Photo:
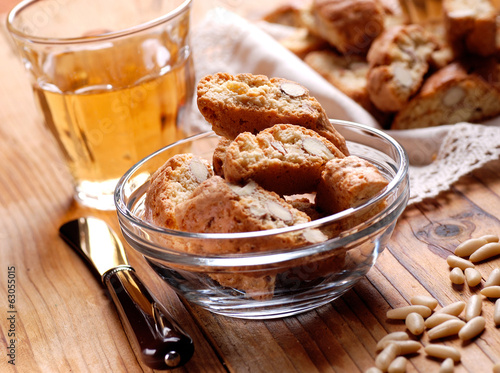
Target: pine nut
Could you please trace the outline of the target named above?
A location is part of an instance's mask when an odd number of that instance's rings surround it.
[[[423,333],[425,329],[424,319],[420,314],[413,312],[406,317],[405,324],[409,331],[414,335],[419,335]]]
[[[455,362],[460,361],[461,355],[459,351],[455,348],[451,346],[442,345],[434,344],[429,344],[424,349],[427,355],[438,358],[443,359],[451,358]]]
[[[500,243],[498,242],[492,242],[484,245],[475,251],[468,259],[472,262],[478,262],[491,258],[500,254]]]
[[[386,340],[381,344],[382,350],[390,344],[393,344],[397,346],[397,355],[405,355],[415,353],[421,348],[421,344],[417,341],[411,340]]]
[[[496,286],[489,286],[484,288],[479,292],[486,297],[491,298],[500,298],[500,286],[498,285],[494,285]]]
[[[466,280],[467,283],[469,287],[474,287],[480,284],[482,278],[481,274],[477,269],[473,268],[466,268],[464,272]]]
[[[430,296],[426,296],[420,295],[421,296],[416,296],[412,298],[411,297],[410,303],[413,305],[421,305],[426,306],[432,310],[433,310],[437,307],[438,303],[438,301],[434,298]]]
[[[454,363],[453,359],[449,358],[446,358],[442,363],[440,366],[440,368],[439,373],[453,373],[454,371]]]
[[[482,306],[482,298],[480,295],[474,294],[469,299],[466,306],[465,311],[465,320],[468,321],[475,317],[479,316],[481,314]]]
[[[428,330],[427,334],[430,340],[442,338],[458,334],[461,329],[466,323],[459,319],[455,320],[449,320],[444,322],[429,330]]]
[[[392,343],[391,343],[381,351],[377,356],[375,360],[375,366],[381,370],[385,372],[388,368],[390,364],[397,356],[397,349],[398,349],[396,345]]]
[[[467,304],[463,301],[458,301],[435,311],[437,313],[445,313],[453,315],[458,317],[460,314],[464,309],[466,305]]]
[[[425,306],[419,305],[412,305],[410,306],[405,306],[393,309],[387,311],[386,316],[389,319],[399,319],[404,320],[410,313],[414,312],[418,313],[425,318],[429,316],[432,312],[430,308]]]
[[[497,299],[495,302],[493,317],[494,322],[496,326],[500,326],[500,299]]]
[[[364,372],[366,373],[383,373],[383,371],[376,367],[373,367],[369,368],[369,369]]]
[[[492,369],[493,373],[500,373],[500,363],[498,363],[494,365]]]
[[[456,267],[452,269],[449,276],[452,283],[457,285],[461,285],[465,283],[465,277],[463,271],[458,267]]]
[[[386,347],[388,343],[390,343],[396,341],[402,341],[409,340],[409,336],[407,333],[402,331],[397,331],[399,332],[393,332],[388,334],[378,341],[376,348],[377,351],[380,351]]]
[[[404,356],[399,356],[392,361],[388,368],[388,373],[405,373],[406,371],[407,360]]]
[[[446,321],[454,319],[458,319],[458,317],[456,316],[445,313],[436,313],[431,316],[425,320],[425,324],[426,328],[430,329]]]
[[[496,285],[500,285],[500,268],[494,268],[490,273],[487,280],[485,282],[484,286],[486,287]]]
[[[473,338],[482,333],[485,328],[486,322],[483,316],[477,316],[468,321],[459,332],[458,335],[461,340],[469,340]]]
[[[474,264],[469,260],[460,257],[455,255],[450,255],[447,257],[447,261],[448,265],[452,268],[456,268],[457,267],[463,270],[465,270],[465,268],[473,268]]]
[[[420,350],[421,346],[422,345],[418,342],[413,340],[409,340],[405,341],[394,341],[393,343],[397,346],[398,350],[398,355],[406,355],[415,353]]]
[[[466,240],[456,247],[454,254],[460,257],[467,257],[469,256],[482,246],[488,243],[489,242],[485,239],[481,237],[482,238],[474,238]]]
[[[498,235],[493,234],[489,234],[481,237],[480,238],[485,240],[489,243],[490,242],[499,242],[500,240]]]

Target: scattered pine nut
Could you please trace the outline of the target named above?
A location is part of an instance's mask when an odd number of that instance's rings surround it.
[[[409,313],[405,320],[405,324],[409,331],[414,335],[419,335],[423,333],[425,329],[424,318],[419,314],[415,312]]]
[[[440,368],[439,373],[453,373],[454,371],[454,362],[452,358],[446,358],[442,363],[440,366]]]
[[[369,368],[369,369],[364,372],[366,373],[383,373],[383,371],[376,367],[373,367]]]
[[[400,356],[396,358],[395,358],[390,364],[388,368],[388,373],[405,373],[406,371],[407,360],[404,356]]]
[[[462,328],[459,332],[458,335],[461,340],[469,340],[475,337],[484,331],[486,323],[485,319],[481,316],[477,316],[468,321]]]
[[[448,265],[452,268],[456,268],[457,267],[463,270],[465,270],[465,268],[473,268],[474,264],[469,260],[460,257],[455,255],[450,255],[447,257],[447,261]]]
[[[474,287],[480,284],[482,278],[481,274],[477,269],[473,268],[466,268],[464,272],[466,281],[469,287]]]
[[[406,332],[400,331],[396,332],[393,332],[386,335],[381,339],[379,340],[377,344],[376,349],[377,352],[383,350],[386,346],[388,342],[409,340],[409,336]]]
[[[428,317],[433,312],[429,307],[421,305],[412,305],[410,306],[405,306],[393,309],[387,311],[386,316],[389,319],[398,319],[405,320],[408,315],[413,312],[419,313],[424,318]]]
[[[487,239],[481,238],[473,238],[465,241],[456,247],[454,254],[460,257],[467,257],[469,256],[482,246],[488,243]]]
[[[482,298],[480,295],[474,294],[469,299],[466,306],[465,311],[465,320],[468,321],[475,317],[479,316],[481,314],[482,308]]]
[[[435,313],[426,319],[424,323],[426,327],[426,328],[430,329],[446,321],[453,319],[458,319],[458,317],[456,316],[445,313]]]
[[[466,305],[466,302],[462,301],[457,301],[442,308],[435,311],[437,313],[445,313],[453,315],[458,317],[464,309]]]
[[[500,268],[494,268],[490,273],[484,285],[486,287],[496,285],[500,285]]]
[[[494,308],[493,319],[496,326],[500,326],[500,299],[497,299],[495,302]]]
[[[432,340],[447,337],[458,334],[460,330],[464,327],[466,323],[459,319],[454,320],[449,320],[444,322],[429,330],[428,330],[427,334],[430,340]]]
[[[498,242],[491,242],[484,245],[478,249],[472,254],[470,255],[469,260],[474,263],[474,262],[478,262],[483,261],[487,259],[489,259],[500,254],[500,243]]]
[[[459,351],[455,348],[451,346],[442,345],[436,344],[428,344],[424,349],[427,355],[438,358],[443,359],[451,358],[455,362],[460,361],[461,355]]]
[[[393,342],[397,347],[397,352],[398,356],[401,355],[406,355],[415,353],[419,351],[422,345],[418,342],[413,340],[408,340],[406,341],[393,341]]]
[[[438,303],[438,301],[434,298],[430,296],[427,296],[421,295],[419,296],[415,296],[410,299],[410,303],[413,305],[421,305],[426,306],[432,310],[433,310],[437,307]]]
[[[452,283],[457,285],[461,285],[465,283],[465,279],[464,272],[458,267],[456,267],[452,269],[449,276]]]
[[[479,292],[486,297],[491,298],[500,298],[500,286],[498,285],[494,285],[496,286],[489,286],[484,288]]]
[[[398,349],[396,345],[392,343],[391,343],[381,351],[377,356],[375,360],[375,366],[381,370],[385,372],[388,368],[390,364],[397,356],[397,351]]]
[[[493,234],[489,234],[481,237],[480,238],[485,240],[489,243],[490,242],[499,242],[500,240],[498,235]]]

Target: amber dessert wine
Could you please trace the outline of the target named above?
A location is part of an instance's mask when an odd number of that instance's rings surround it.
[[[114,189],[121,176],[138,161],[159,149],[189,135],[187,128],[194,90],[194,71],[189,39],[189,13],[190,1],[146,0],[139,3],[131,0],[101,2],[96,0],[50,1],[35,1],[17,11],[18,25],[11,19],[10,28],[26,66],[31,73],[35,101],[66,162],[74,182],[76,199],[87,206],[108,210],[114,208]],[[27,32],[40,34],[28,39]],[[29,6],[38,7],[30,11]],[[163,11],[158,4],[165,6]]]
[[[36,100],[45,119],[46,124],[59,143],[65,157],[78,192],[91,195],[112,194],[117,181],[127,169],[146,156],[168,144],[185,137],[184,122],[192,95],[193,77],[192,59],[188,56],[180,56],[166,68],[148,71],[147,66],[139,65],[145,61],[135,60],[127,56],[114,54],[114,48],[98,53],[92,52],[83,58],[82,52],[54,56],[54,70],[61,74],[56,85],[40,81],[33,85]],[[79,70],[75,64],[84,59],[86,70]],[[103,69],[103,62],[110,70]]]

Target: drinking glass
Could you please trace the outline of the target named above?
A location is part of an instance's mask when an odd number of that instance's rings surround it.
[[[149,154],[188,135],[187,122],[194,89],[194,70],[189,38],[191,0],[25,0],[16,6],[8,15],[7,25],[31,79],[35,101],[67,164],[75,185],[75,198],[85,206],[106,210],[114,209],[113,193],[118,180],[131,166]]]

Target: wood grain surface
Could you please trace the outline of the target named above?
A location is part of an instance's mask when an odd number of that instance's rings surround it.
[[[73,202],[70,180],[53,141],[36,113],[27,76],[3,29],[0,36],[0,177],[0,372],[151,372],[135,357],[112,303],[84,263],[58,236],[58,228],[63,222],[87,214],[102,217],[118,230],[116,213],[99,213],[82,208]],[[137,254],[128,249],[130,260],[140,276],[193,338],[196,350],[191,362],[174,372],[349,372],[362,372],[374,365],[377,341],[390,332],[406,330],[404,322],[386,320],[386,310],[409,304],[410,298],[416,295],[431,295],[439,301],[440,307],[459,300],[466,300],[481,289],[451,285],[446,258],[461,241],[489,233],[500,234],[500,161],[494,161],[460,179],[450,190],[436,198],[407,209],[399,220],[391,240],[368,275],[344,296],[316,310],[294,317],[265,321],[238,320],[212,314],[180,299],[151,271]],[[455,372],[492,372],[493,363],[500,363],[500,332],[492,322],[493,300],[483,299],[483,315],[488,320],[485,332],[471,342],[463,343],[456,338],[448,338],[438,342],[459,348],[462,354],[461,362],[455,366]],[[439,372],[440,361],[428,357],[421,351],[409,357],[407,372]],[[15,338],[8,337],[11,330],[7,284],[9,269],[15,273]],[[485,280],[493,268],[500,267],[500,258],[477,265]],[[10,339],[14,340],[15,365],[9,364]],[[430,342],[425,334],[420,340],[424,346]],[[235,6],[238,2],[225,0],[226,5]]]

